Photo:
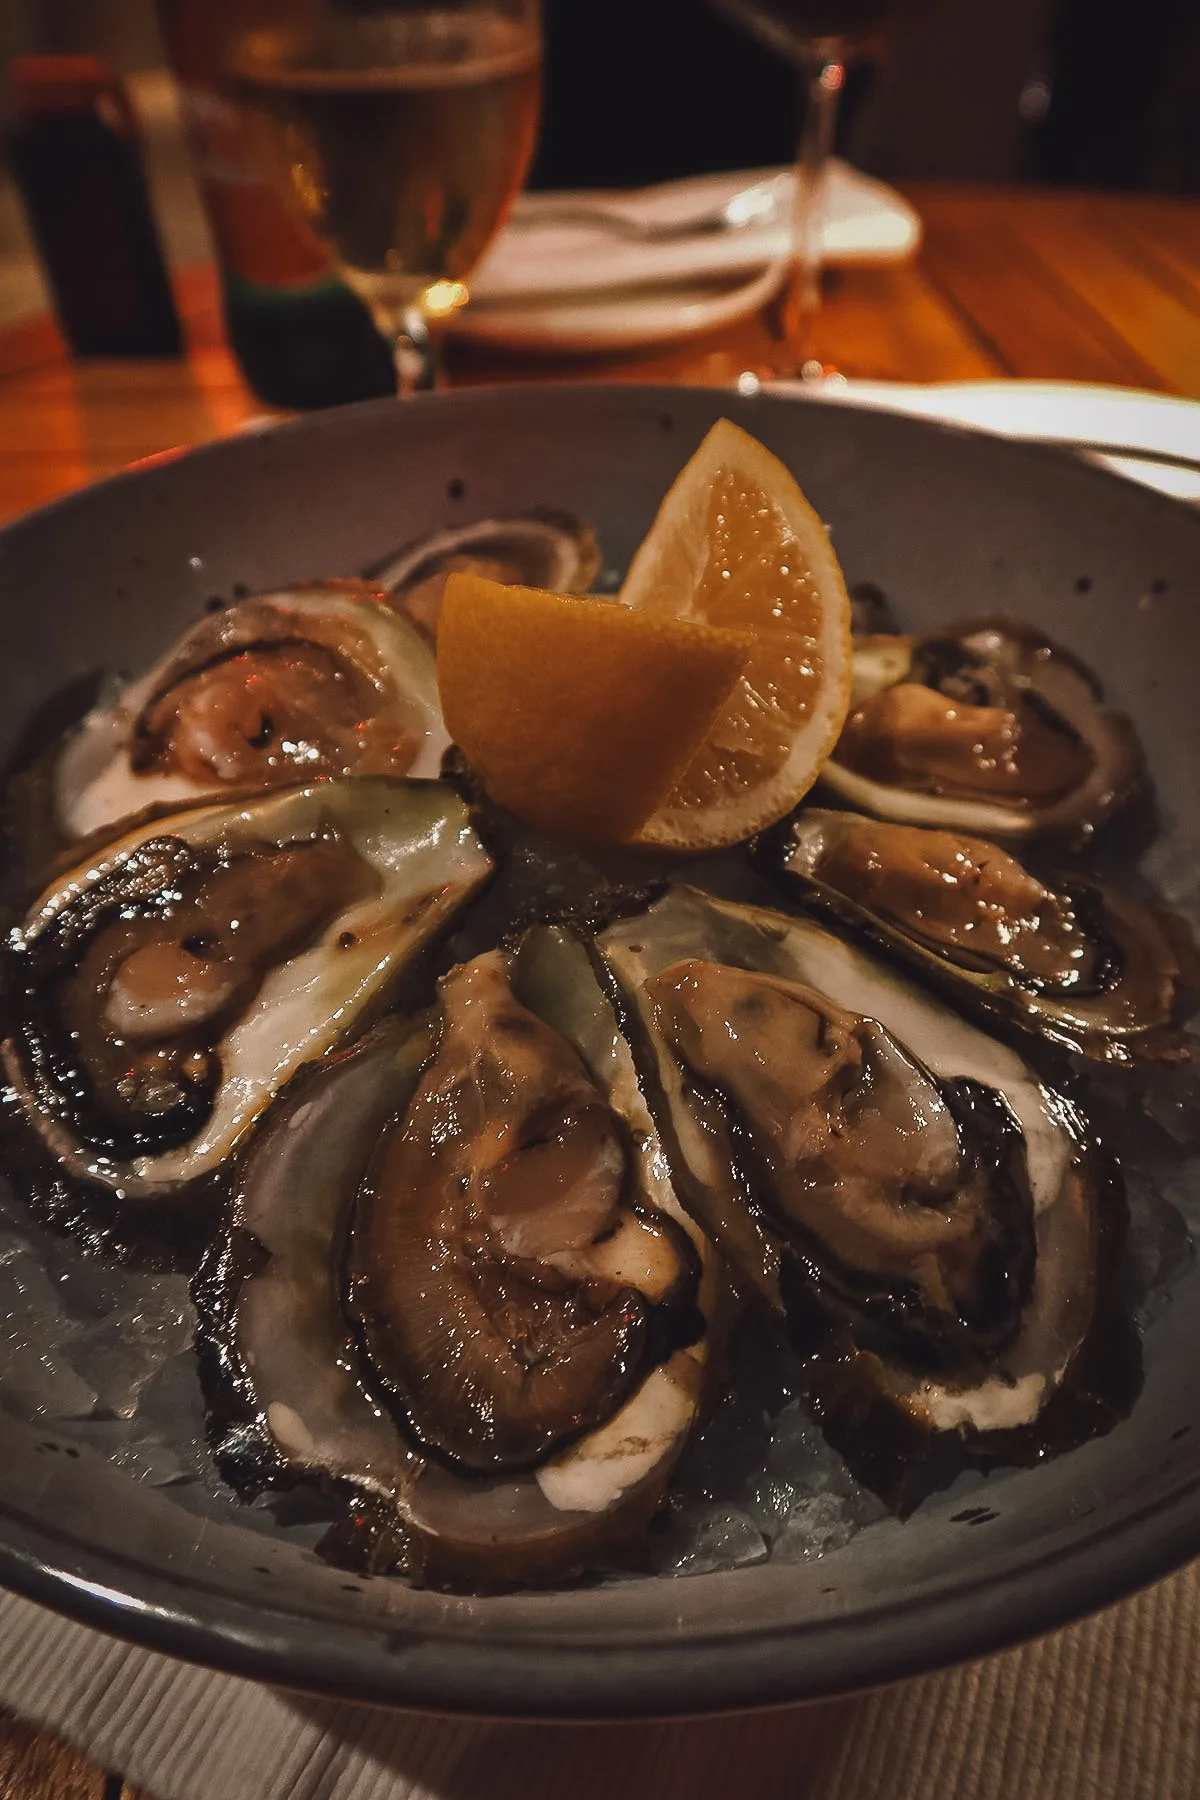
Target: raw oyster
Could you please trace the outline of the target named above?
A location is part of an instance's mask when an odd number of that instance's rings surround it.
[[[361,1027],[414,957],[484,881],[492,868],[459,795],[441,784],[362,777],[276,791],[253,802],[199,808],[138,827],[43,892],[11,935],[5,961],[9,1026],[3,1052],[7,1077],[26,1117],[66,1172],[138,1201],[163,1195],[217,1168],[301,1065],[320,1057]]]
[[[155,807],[181,808],[207,798],[344,775],[437,776],[448,741],[441,716],[433,657],[421,637],[367,583],[337,580],[253,597],[204,616],[186,631],[167,654],[109,705],[92,712],[68,741],[58,761],[54,782],[59,823],[69,838],[90,836]]]
[[[788,1318],[798,1346],[812,1356],[813,1396],[826,1431],[863,1477],[886,1489],[893,1477],[878,1466],[899,1437],[925,1442],[951,1432],[990,1448],[1034,1427],[1067,1389],[1078,1402],[1058,1436],[1107,1428],[1121,1399],[1094,1392],[1088,1375],[1098,1339],[1126,1347],[1126,1375],[1138,1365],[1126,1333],[1111,1329],[1111,1284],[1122,1223],[1068,1102],[1044,1087],[1019,1057],[862,952],[808,920],[727,903],[678,887],[643,914],[612,926],[596,941],[653,1069],[646,1079],[681,1197],[737,1269]],[[862,1432],[866,1409],[891,1420]]]
[[[456,571],[472,571],[498,581],[562,592],[587,592],[600,570],[601,556],[595,533],[568,512],[543,507],[509,518],[480,520],[466,526],[449,527],[412,542],[369,570],[369,574],[430,640],[436,639],[437,623],[446,577]]]
[[[1015,1022],[1041,1036],[1098,1060],[1120,1062],[1182,1055],[1178,1034],[1170,1028],[1179,959],[1156,914],[1131,897],[1081,875],[1061,876],[1048,886],[997,845],[954,832],[880,822],[851,813],[806,809],[774,834],[763,855],[799,897],[857,928],[947,989],[952,998]]]
[[[329,1476],[372,1500],[354,1528],[373,1527],[376,1566],[399,1566],[423,1580],[491,1586],[560,1579],[642,1524],[657,1507],[699,1405],[717,1279],[709,1245],[677,1204],[630,1056],[580,943],[559,928],[535,928],[509,957],[493,951],[449,972],[433,1014],[382,1023],[362,1045],[299,1080],[245,1161],[228,1238],[198,1284],[218,1456],[229,1479],[253,1489],[307,1472]]]
[[[1082,842],[1127,802],[1144,780],[1141,751],[1128,719],[1104,706],[1094,677],[1078,660],[1024,624],[987,618],[924,637],[876,636],[856,639],[850,715],[821,779],[848,805],[898,822],[952,827],[1002,841],[1051,834]]]

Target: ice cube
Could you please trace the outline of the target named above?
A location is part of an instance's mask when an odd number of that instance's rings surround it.
[[[189,1348],[193,1327],[186,1281],[182,1276],[163,1276],[143,1286],[139,1296],[78,1333],[71,1344],[70,1359],[77,1372],[95,1387],[101,1406],[119,1418],[132,1418],[144,1388],[167,1360]]]
[[[751,1487],[746,1504],[749,1515],[769,1539],[773,1538],[786,1520],[796,1502],[797,1490],[792,1483],[766,1471]]]
[[[27,1410],[30,1415],[48,1420],[67,1420],[87,1417],[94,1409],[98,1400],[95,1393],[72,1369],[61,1351],[43,1349],[15,1340],[6,1327],[0,1330],[0,1362],[3,1366],[6,1403]]]
[[[1142,871],[1168,904],[1191,916],[1194,921],[1200,918],[1200,844],[1187,835],[1169,831],[1163,833],[1148,851],[1142,862]]]
[[[1131,1223],[1124,1261],[1129,1294],[1145,1318],[1158,1313],[1168,1297],[1167,1290],[1194,1266],[1197,1252],[1189,1228],[1200,1224],[1200,1167],[1192,1164],[1190,1181],[1181,1193],[1176,1172],[1161,1182],[1142,1170],[1130,1171],[1125,1182]],[[1191,1220],[1178,1203],[1180,1199],[1191,1212]]]
[[[19,1245],[6,1245],[0,1259],[0,1365],[3,1369],[6,1397],[42,1419],[66,1419],[88,1416],[96,1406],[96,1395],[90,1384],[73,1369],[66,1349],[77,1328],[62,1309],[55,1287],[34,1257]]]
[[[1192,1061],[1175,1065],[1157,1074],[1158,1078],[1148,1085],[1145,1100],[1145,1111],[1177,1144],[1188,1150],[1200,1150],[1200,1071]]]
[[[679,1494],[690,1500],[717,1502],[727,1500],[740,1493],[756,1471],[761,1468],[769,1439],[769,1422],[760,1409],[749,1406],[735,1393],[719,1405],[690,1442],[677,1472],[675,1487]]]
[[[830,1492],[821,1492],[801,1497],[792,1509],[772,1547],[772,1559],[786,1563],[818,1558],[847,1544],[860,1527],[854,1503],[846,1497]]]
[[[658,1560],[659,1572],[676,1575],[693,1575],[752,1565],[767,1560],[768,1548],[762,1533],[745,1513],[734,1507],[717,1507],[702,1515],[682,1515],[673,1521]]]
[[[154,1487],[166,1486],[189,1479],[189,1473],[173,1449],[160,1441],[148,1438],[134,1438],[114,1451],[110,1459],[123,1469],[138,1483]]]
[[[1181,1217],[1194,1235],[1200,1235],[1200,1157],[1192,1157],[1178,1163],[1159,1177],[1156,1186],[1161,1203],[1174,1209]]]

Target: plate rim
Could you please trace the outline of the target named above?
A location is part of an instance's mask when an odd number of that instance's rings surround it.
[[[325,1620],[319,1632],[295,1633],[300,1615],[250,1602],[173,1599],[188,1584],[152,1572],[139,1597],[54,1564],[54,1537],[29,1525],[0,1542],[0,1583],[15,1593],[97,1630],[183,1661],[308,1695],[461,1717],[556,1722],[683,1718],[765,1710],[863,1692],[1003,1652],[1095,1614],[1180,1569],[1200,1551],[1199,1476],[1075,1544],[980,1582],[968,1577],[952,1589],[916,1603],[900,1600],[847,1621],[825,1616],[806,1624],[708,1635],[675,1645],[587,1645],[558,1641],[549,1657],[545,1643],[504,1637],[438,1638],[379,1621],[365,1630]],[[1157,1521],[1164,1529],[1141,1537],[1142,1554],[1115,1564],[1105,1555],[1111,1540]],[[105,1554],[100,1564],[119,1580],[127,1559]],[[1042,1579],[1048,1563],[1056,1567],[1053,1585]]]
[[[9,1509],[0,1512],[0,1584],[80,1622],[177,1658],[306,1693],[470,1717],[525,1719],[655,1719],[761,1709],[860,1691],[992,1654],[1086,1616],[1171,1573],[1200,1552],[1199,1472],[1067,1545],[991,1577],[845,1619],[827,1616],[762,1630],[719,1632],[673,1644],[555,1642],[553,1658],[539,1639],[438,1637],[407,1632],[401,1620],[324,1621],[320,1634],[294,1632],[298,1613],[215,1595],[114,1552],[83,1546],[89,1572],[81,1570],[78,1543]],[[355,430],[357,420],[396,406],[474,408],[519,403],[524,396],[668,409],[683,395],[747,404],[727,387],[603,383],[500,383],[402,402],[387,397],[289,419],[257,422],[247,431],[148,459],[33,508],[0,528],[0,567],[10,535],[182,462],[225,455],[232,445],[270,435]],[[1149,508],[1167,507],[1200,536],[1200,513],[1185,503],[1144,489],[1057,446],[1007,440],[1008,455],[1070,463],[1101,494],[1115,482]],[[893,412],[905,430],[1006,444],[986,430]],[[806,396],[763,392],[751,404],[765,412],[823,403]],[[1054,1583],[1043,1580],[1048,1561],[1056,1567]]]
[[[0,522],[0,578],[7,539],[33,524],[163,471],[224,455],[231,447],[300,434],[353,429],[359,421],[398,407],[409,417],[431,408],[451,409],[478,404],[496,405],[530,396],[555,400],[638,402],[668,411],[681,395],[700,395],[766,411],[838,407],[942,438],[975,438],[1025,459],[1046,458],[1060,466],[1066,463],[1086,479],[1168,508],[1174,517],[1200,529],[1200,512],[1189,504],[1080,457],[1071,443],[1010,436],[975,423],[877,405],[841,403],[835,395],[761,383],[745,394],[729,383],[616,382],[556,379],[493,380],[404,397],[385,395],[290,415],[254,414],[233,430],[196,444],[172,446],[139,458],[119,469],[72,488]],[[970,383],[912,383],[908,387],[974,386]],[[1164,395],[1185,405],[1200,405],[1181,396]],[[1113,390],[1121,395],[1143,392],[1119,387]],[[1063,384],[1101,389],[1105,384]]]

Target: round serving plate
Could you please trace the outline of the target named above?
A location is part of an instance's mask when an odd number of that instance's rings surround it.
[[[115,1633],[275,1683],[404,1706],[526,1716],[660,1715],[778,1703],[862,1687],[989,1651],[1112,1600],[1200,1551],[1200,1295],[1184,1221],[1200,1222],[1200,1167],[1169,1101],[1161,1121],[1167,1160],[1156,1173],[1179,1229],[1144,1321],[1145,1386],[1129,1418],[1107,1436],[1038,1467],[964,1476],[904,1522],[883,1518],[827,1554],[688,1577],[637,1577],[563,1591],[473,1598],[413,1590],[400,1580],[356,1579],[320,1560],[302,1520],[236,1506],[211,1483],[188,1478],[183,1443],[196,1455],[202,1426],[188,1352],[157,1390],[155,1425],[164,1453],[109,1449],[85,1380],[74,1425],[69,1379],[50,1402],[29,1375],[30,1343],[18,1343],[0,1370],[0,1576],[9,1586]],[[1036,621],[1086,658],[1138,724],[1156,782],[1163,831],[1152,855],[1163,888],[1185,910],[1200,877],[1200,607],[1200,515],[1057,451],[1022,446],[901,416],[715,391],[583,386],[482,391],[346,408],[243,436],[119,476],[21,520],[0,535],[0,720],[10,746],[37,705],[89,671],[142,665],[212,596],[363,569],[409,538],[444,524],[546,504],[570,508],[597,526],[609,566],[624,567],[674,475],[716,417],[732,416],[786,460],[830,524],[850,582],[876,582],[915,627],[970,613],[1007,611]],[[52,1311],[56,1286],[104,1281],[69,1240],[47,1238],[13,1198],[5,1201],[0,1266],[35,1267]]]

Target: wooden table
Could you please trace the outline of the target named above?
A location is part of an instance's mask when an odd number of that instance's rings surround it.
[[[1014,376],[1116,383],[1200,397],[1200,206],[1178,200],[921,187],[910,192],[927,225],[925,246],[917,263],[834,274],[815,348],[849,376],[928,381]],[[0,334],[0,520],[169,446],[202,442],[227,433],[263,408],[247,388],[222,339],[213,273],[198,269],[180,283],[191,344],[186,362],[66,362],[54,327],[44,320]],[[659,380],[722,384],[746,368],[769,366],[774,348],[760,322],[677,347],[613,361],[530,363],[458,352],[450,357],[450,378],[457,383],[518,379]]]
[[[1200,398],[1200,205],[1177,200],[923,186],[909,192],[927,227],[924,249],[914,265],[840,272],[833,278],[815,349],[851,377],[943,381],[1011,376],[1123,384]],[[185,362],[67,362],[54,328],[43,320],[0,334],[0,521],[169,446],[197,444],[229,432],[264,409],[247,388],[222,339],[213,272],[197,269],[180,282],[190,346]],[[773,348],[762,323],[752,322],[685,346],[617,360],[535,364],[455,353],[449,375],[455,384],[518,379],[650,380],[722,384],[746,368],[769,366]],[[54,1740],[0,1714],[0,1800],[132,1800],[132,1790]]]

